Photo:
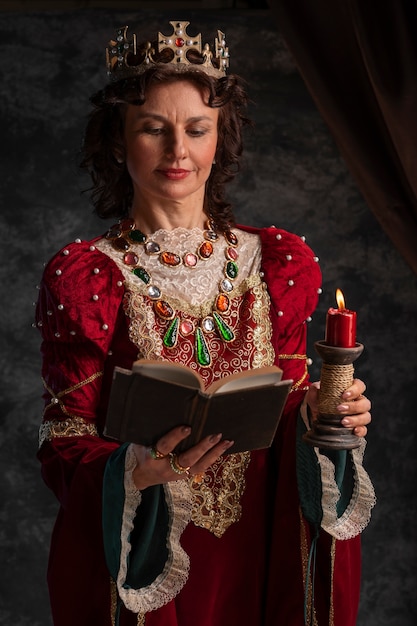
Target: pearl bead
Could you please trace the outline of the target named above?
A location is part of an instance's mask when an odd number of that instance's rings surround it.
[[[311,366],[313,364],[313,360],[311,358],[307,358],[306,362],[308,366]]]
[[[63,251],[63,255],[67,256],[69,255],[69,251],[70,250],[66,249],[64,250]]]
[[[293,255],[289,254],[287,256],[286,254],[286,258],[288,261],[292,260],[292,256]]]
[[[62,274],[62,270],[58,269],[57,269],[55,273],[56,273],[57,276],[60,276]]]
[[[61,336],[59,332],[56,332],[55,335],[55,337],[59,338]]]
[[[76,334],[76,333],[73,329],[71,332],[70,330],[70,335],[73,336],[77,335]]]
[[[47,313],[48,316],[52,316],[53,314],[54,313],[50,310],[48,310]]]
[[[92,297],[92,298],[94,301],[98,301],[99,297],[97,294],[94,294]]]
[[[103,324],[102,327],[103,330],[108,330],[108,326],[107,324]]]
[[[288,283],[289,286],[293,286],[294,285],[294,281],[293,280],[289,280]]]
[[[99,274],[100,270],[99,268],[94,268],[93,273],[95,274]]]
[[[306,237],[305,236],[301,236],[300,238],[304,243],[306,241]]]
[[[122,281],[117,281],[117,286],[120,287],[124,284],[123,283]]]
[[[64,305],[63,304],[59,304],[57,308],[58,308],[58,310],[62,311],[64,309]]]
[[[281,240],[282,239],[282,235],[281,234],[277,234],[276,237],[277,240]]]
[[[278,311],[277,315],[280,317],[282,317],[284,315],[283,311]]]
[[[322,289],[320,288],[316,290],[318,291],[317,292],[319,295],[322,294]]]
[[[81,243],[81,239],[80,238],[76,238],[75,241],[75,243],[80,244]]]
[[[312,317],[310,316],[308,317],[307,317],[306,321],[309,322],[313,321],[312,320]]]
[[[89,249],[90,251],[94,251],[96,249],[94,245],[90,246]]]
[[[314,256],[313,259],[314,262],[319,262],[319,258],[318,256]]]

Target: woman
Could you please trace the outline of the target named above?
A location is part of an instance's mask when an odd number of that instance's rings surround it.
[[[375,495],[362,465],[363,441],[358,451],[323,454],[301,442],[302,435],[317,411],[317,388],[308,384],[305,350],[306,320],[316,306],[321,281],[317,258],[301,239],[274,227],[263,229],[236,227],[230,205],[224,200],[224,184],[233,177],[239,162],[246,96],[237,77],[225,75],[229,57],[223,34],[219,30],[214,55],[206,44],[202,51],[200,36],[189,38],[186,22],[171,22],[175,33],[141,45],[127,38],[127,28],[120,29],[106,52],[111,83],[93,97],[94,108],[86,131],[83,165],[92,175],[94,205],[99,216],[122,218],[104,237],[68,245],[47,264],[36,314],[43,337],[43,374],[46,401],[39,454],[44,478],[61,504],[52,539],[48,576],[54,625],[238,626],[300,626],[305,623],[351,626],[356,622],[360,563],[359,535],[368,522]],[[159,439],[151,449],[132,444],[120,446],[102,436],[114,366],[130,368],[136,358],[176,361],[198,371],[207,385],[229,373],[276,363],[294,383],[272,448],[227,455],[231,443],[216,432],[177,457],[171,452],[190,430],[180,426]],[[355,379],[339,405],[342,423],[363,438],[371,416],[363,382]]]

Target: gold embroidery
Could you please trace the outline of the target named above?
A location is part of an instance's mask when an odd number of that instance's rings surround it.
[[[88,422],[83,418],[75,416],[65,420],[49,420],[41,424],[39,431],[39,446],[40,448],[44,441],[49,441],[55,438],[64,437],[72,437],[88,435],[94,436],[98,436],[98,432],[95,424]]]
[[[137,626],[145,626],[145,614],[142,613],[137,615]]]
[[[307,358],[307,354],[300,354],[294,353],[296,354],[279,354],[279,360],[305,360],[305,369],[303,374],[300,379],[293,384],[290,390],[292,392],[297,390],[301,390],[306,391],[308,388],[308,386],[302,387],[301,386],[304,382],[308,376]]]
[[[253,293],[255,297],[255,301],[252,308],[253,319],[256,324],[253,335],[254,345],[256,350],[253,359],[253,367],[256,368],[272,365],[274,362],[275,353],[271,342],[272,332],[272,326],[269,315],[270,301],[268,292],[264,283],[253,287]]]
[[[52,408],[58,404],[62,412],[69,417],[78,419],[78,416],[71,413],[67,410],[61,398],[66,395],[73,392],[95,380],[99,377],[103,375],[103,370],[95,373],[86,379],[66,389],[56,393],[47,385],[46,381],[42,378],[43,383],[45,388],[51,396],[51,403],[44,408],[43,417],[48,409]]]
[[[230,525],[238,521],[241,516],[241,509],[240,500],[245,488],[245,473],[250,461],[250,452],[241,453],[228,455],[224,460],[216,461],[206,473],[201,483],[197,483],[191,477],[189,484],[193,497],[193,507],[191,518],[195,525],[207,529],[217,537],[221,537]]]

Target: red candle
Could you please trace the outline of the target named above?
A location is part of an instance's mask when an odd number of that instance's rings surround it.
[[[330,308],[327,313],[326,322],[326,327],[325,340],[327,344],[337,347],[350,348],[355,346],[356,342],[356,312],[346,309],[343,294],[338,288],[336,294],[336,298],[338,305],[338,309]]]

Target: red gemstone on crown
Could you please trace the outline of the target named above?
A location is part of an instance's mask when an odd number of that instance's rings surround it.
[[[238,253],[236,249],[231,247],[228,247],[226,251],[226,257],[230,260],[236,261],[238,258]]]
[[[179,47],[183,47],[185,43],[184,39],[179,37],[180,38],[176,38],[175,43],[176,46]]]

